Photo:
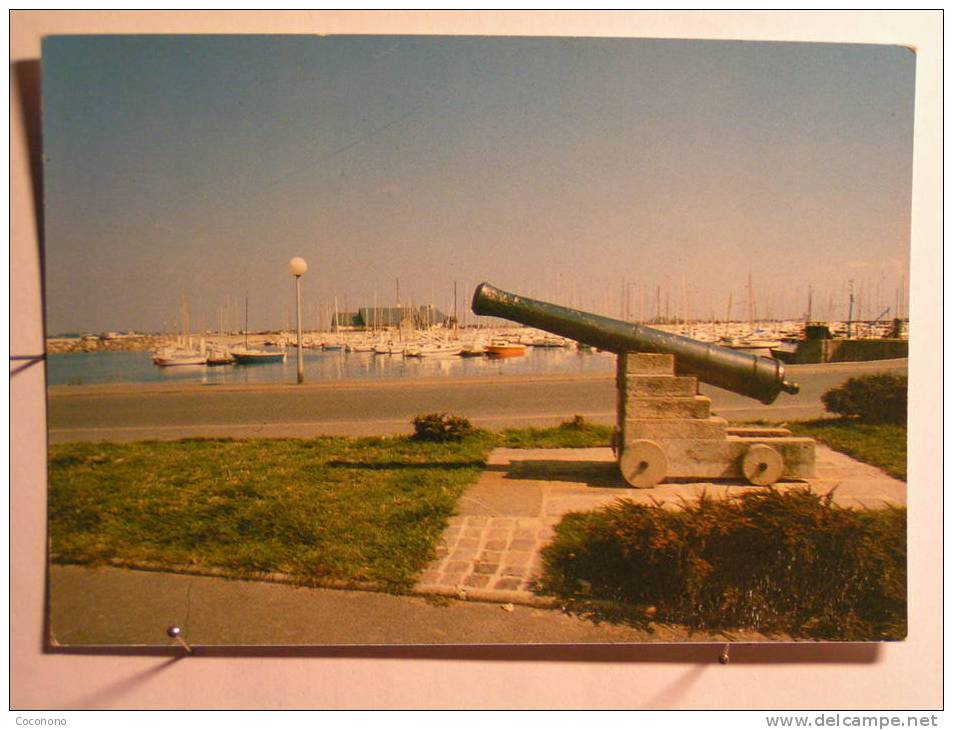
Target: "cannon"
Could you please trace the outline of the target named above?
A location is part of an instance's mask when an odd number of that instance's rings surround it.
[[[483,283],[476,288],[471,306],[474,314],[504,318],[617,354],[617,420],[613,444],[623,477],[633,487],[651,487],[666,478],[746,478],[751,484],[770,485],[780,479],[802,479],[814,476],[814,440],[793,437],[786,428],[730,428],[724,419],[710,415],[710,399],[698,394],[698,380],[771,405],[781,392],[796,394],[799,386],[785,379],[784,365],[776,359],[759,356],[647,327],[520,296]]]

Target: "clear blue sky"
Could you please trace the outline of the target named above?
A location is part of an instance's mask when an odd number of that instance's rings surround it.
[[[848,281],[852,278],[866,317],[879,305],[895,308],[908,263],[915,55],[907,49],[883,46],[621,39],[250,36],[78,36],[47,38],[42,47],[48,332],[177,329],[179,298],[188,297],[193,324],[215,328],[227,295],[234,304],[250,296],[250,328],[277,327],[292,323],[293,287],[286,261],[300,254],[312,267],[303,280],[306,327],[338,296],[339,308],[395,303],[397,276],[403,303],[449,305],[456,280],[461,314],[481,279],[526,294],[619,316],[624,281],[632,316],[655,314],[657,292],[672,314],[723,318],[731,295],[735,318],[746,318],[750,271],[758,315],[801,316],[812,285],[816,317],[846,317]]]

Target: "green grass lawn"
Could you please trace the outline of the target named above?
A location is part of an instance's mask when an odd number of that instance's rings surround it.
[[[369,584],[394,592],[406,589],[435,554],[435,546],[462,492],[477,478],[492,447],[585,446],[608,443],[609,428],[579,425],[546,429],[512,429],[502,434],[478,432],[460,442],[428,443],[405,437],[229,440],[190,439],[174,442],[86,443],[51,446],[49,457],[49,513],[52,561],[62,563],[146,567],[214,573],[242,579],[277,573],[303,585],[334,581]]]
[[[516,429],[505,429],[498,437],[499,445],[510,448],[572,448],[610,446],[614,427],[586,422],[579,417],[568,421],[555,428],[541,428],[531,427]]]
[[[493,440],[480,434],[457,444],[423,444],[406,438],[230,440],[53,445],[50,450],[49,511],[52,561],[64,563],[107,564],[144,567],[157,564],[242,577],[278,572],[303,583],[332,579],[373,584],[396,591],[412,585],[414,575],[433,557],[435,545],[461,493],[478,476]]]
[[[859,460],[876,466],[894,477],[905,480],[907,469],[907,458],[906,449],[907,431],[904,425],[863,423],[856,420],[844,418],[837,418],[788,423],[787,427],[796,435],[811,437],[838,451],[845,453]]]

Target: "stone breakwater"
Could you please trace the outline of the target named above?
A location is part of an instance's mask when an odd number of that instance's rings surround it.
[[[47,354],[60,354],[82,352],[144,351],[153,351],[159,348],[173,343],[174,338],[167,336],[134,336],[130,337],[107,338],[97,337],[71,338],[55,338],[47,340]]]

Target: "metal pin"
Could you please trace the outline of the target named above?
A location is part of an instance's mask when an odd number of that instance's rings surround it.
[[[167,635],[171,638],[175,639],[185,650],[188,654],[192,654],[193,650],[185,640],[181,637],[181,629],[177,626],[170,626],[167,630]]]
[[[730,659],[729,656],[729,644],[725,644],[718,658],[719,663],[723,665],[727,665]]]

